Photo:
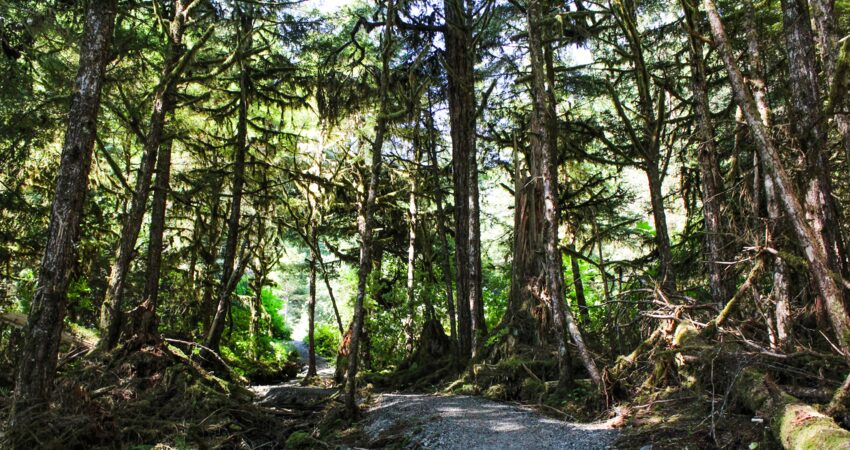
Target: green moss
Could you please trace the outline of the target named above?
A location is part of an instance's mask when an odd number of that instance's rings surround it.
[[[785,406],[779,425],[779,432],[782,444],[787,448],[798,450],[833,450],[850,448],[850,431],[842,429],[830,418],[805,405],[795,404]]]
[[[539,401],[546,392],[546,384],[531,378],[527,378],[523,380],[520,390],[520,399],[526,401],[531,401],[535,402]]]
[[[683,320],[677,327],[675,331],[672,343],[674,347],[682,347],[689,344],[697,337],[699,333],[692,323]]]
[[[505,385],[499,384],[491,386],[484,392],[484,397],[495,400],[503,400],[507,398],[507,390]]]
[[[286,441],[285,446],[286,450],[306,449],[311,448],[313,444],[313,440],[310,435],[306,432],[302,431],[296,431],[289,436]]]
[[[458,386],[454,389],[454,392],[461,395],[475,395],[479,392],[476,386],[472,384],[466,383],[467,384],[462,384]]]

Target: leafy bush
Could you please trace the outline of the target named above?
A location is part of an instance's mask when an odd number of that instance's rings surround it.
[[[19,274],[19,279],[16,286],[17,298],[17,310],[25,314],[29,314],[31,303],[35,294],[36,274],[32,269],[24,269]]]
[[[316,351],[323,358],[331,360],[335,358],[340,344],[340,336],[337,328],[328,324],[317,324],[314,337],[315,341]]]
[[[287,341],[291,339],[291,330],[285,322],[285,318],[282,314],[284,301],[275,295],[273,291],[270,287],[263,287],[261,298],[263,307],[271,319],[270,327],[272,336],[276,339]]]

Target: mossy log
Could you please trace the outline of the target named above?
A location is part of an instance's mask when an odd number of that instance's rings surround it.
[[[88,349],[94,347],[97,343],[95,339],[80,334],[76,334],[72,331],[65,329],[61,335],[61,343],[64,345],[72,345]],[[9,325],[13,327],[22,329],[26,327],[28,319],[26,315],[18,313],[7,313],[3,314],[0,314],[0,324]]]
[[[756,414],[760,414],[770,421],[770,430],[775,437],[786,449],[801,450],[825,450],[850,448],[850,431],[841,428],[833,419],[778,388],[763,374],[753,369],[745,369],[735,386],[736,397],[745,407]]]

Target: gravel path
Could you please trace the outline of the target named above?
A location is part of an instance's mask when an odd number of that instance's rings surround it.
[[[381,394],[376,405],[367,412],[363,429],[375,443],[395,435],[406,436],[408,446],[429,449],[487,450],[496,449],[569,449],[593,450],[610,448],[619,433],[602,423],[590,424],[570,423],[543,416],[529,409],[493,401],[478,397],[399,394]]]
[[[306,366],[309,360],[309,347],[307,342],[301,340],[299,341],[290,341],[291,344],[298,353],[299,355],[299,362],[305,366],[303,370],[306,371]],[[328,362],[321,356],[317,354],[316,357],[316,361],[317,371],[322,371],[331,368]]]

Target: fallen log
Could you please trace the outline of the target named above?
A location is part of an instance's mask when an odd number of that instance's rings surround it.
[[[64,330],[61,335],[61,343],[65,345],[73,345],[89,349],[94,347],[97,342],[85,336],[76,334],[67,330]],[[25,328],[28,320],[26,314],[14,313],[6,313],[4,314],[0,314],[0,323],[12,326],[16,328]]]
[[[850,448],[850,431],[843,429],[830,417],[782,390],[765,375],[751,368],[743,371],[736,383],[734,391],[738,400],[750,411],[767,419],[773,436],[787,449],[817,449],[826,450]]]

